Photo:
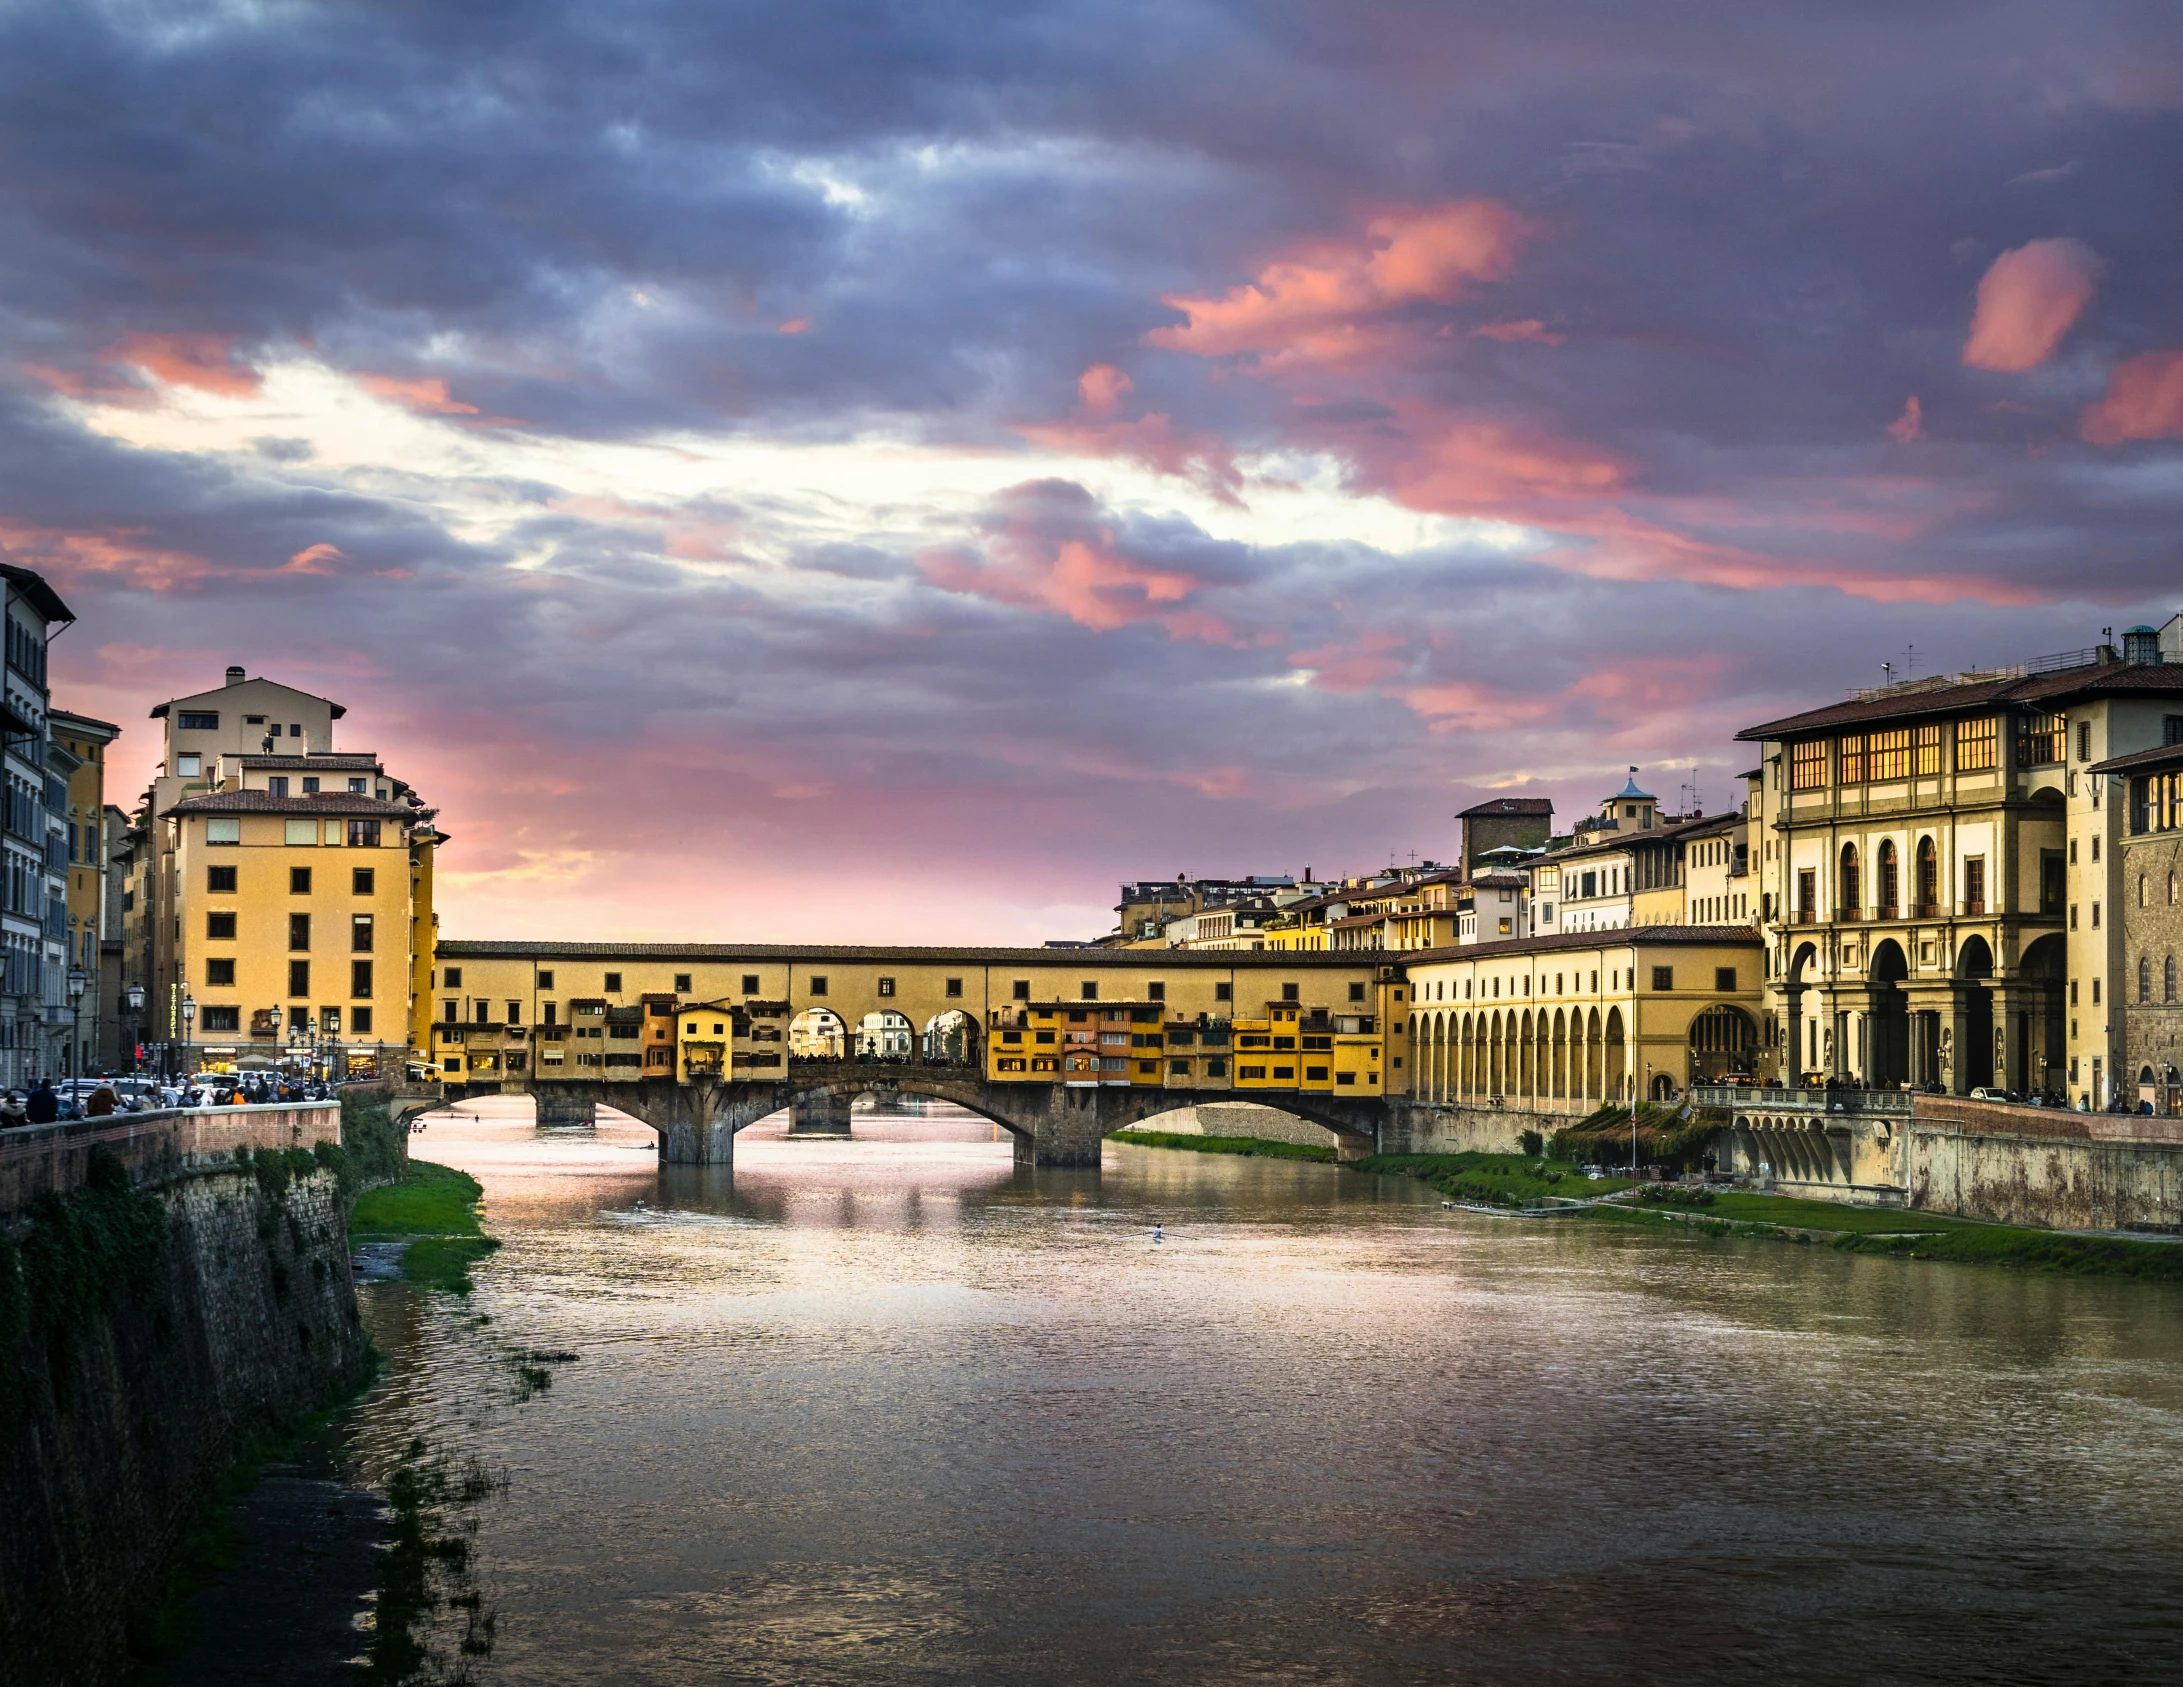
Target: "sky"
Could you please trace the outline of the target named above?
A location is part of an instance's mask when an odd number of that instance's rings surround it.
[[[2183,14],[2170,4],[1376,3],[737,4],[0,3],[0,557],[45,572],[80,618],[53,646],[55,703],[122,724],[110,797],[130,806],[159,754],[151,704],[216,685],[229,662],[343,701],[342,748],[374,750],[439,808],[445,936],[1003,944],[1099,934],[1124,878],[1370,869],[1455,854],[1458,810],[1498,793],[1551,796],[1564,829],[1635,767],[1669,808],[1737,800],[1741,729],[1892,678],[2017,663],[2183,610]]]

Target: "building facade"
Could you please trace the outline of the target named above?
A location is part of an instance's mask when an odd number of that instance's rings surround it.
[[[2183,920],[2183,741],[2094,764],[2087,777],[2108,779],[2111,800],[2121,808],[2122,829],[2116,848],[2119,872],[2117,907],[2124,961],[2111,1013],[2120,1020],[2123,1099],[2127,1105],[2168,1117],[2183,1117]]]
[[[71,611],[40,575],[11,565],[0,565],[5,592],[6,638],[3,769],[6,780],[4,822],[0,822],[0,1083],[17,1088],[59,1072],[69,1047],[66,1011],[67,882],[63,820],[68,803],[66,778],[53,764],[47,646],[54,633],[74,620]]]
[[[58,709],[49,713],[50,758],[57,773],[65,771],[67,804],[64,813],[49,816],[49,827],[61,827],[65,858],[67,934],[63,943],[63,993],[67,1004],[69,1045],[59,1070],[71,1072],[105,1069],[113,1064],[121,986],[118,899],[110,892],[116,873],[111,861],[105,778],[107,749],[121,734],[116,725]]]
[[[2123,812],[2092,767],[2183,733],[2183,660],[2167,660],[2166,635],[2135,629],[2120,653],[2109,645],[2008,670],[1891,686],[1739,734],[1763,749],[1758,875],[1775,1018],[1793,1076],[1967,1091],[1988,1085],[2103,1108],[2118,1098],[2124,1022],[2111,1012],[2126,959],[2116,908]]]

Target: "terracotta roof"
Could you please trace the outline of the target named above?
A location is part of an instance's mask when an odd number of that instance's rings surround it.
[[[417,818],[417,811],[407,806],[347,792],[276,797],[262,790],[212,792],[186,799],[163,811],[162,816],[257,813],[357,817],[376,817],[407,821]]]
[[[1565,933],[1403,953],[1405,963],[1497,958],[1508,955],[1634,945],[1644,947],[1735,944],[1763,948],[1761,933],[1747,924],[1695,926],[1643,925],[1594,931]]]
[[[1550,816],[1554,810],[1552,800],[1543,798],[1509,797],[1490,799],[1460,812],[1454,817],[1460,819],[1501,815]]]
[[[1065,971],[1085,962],[1113,971],[1123,962],[1153,977],[1174,969],[1249,967],[1355,968],[1368,962],[1329,951],[1280,951],[1098,950],[1035,948],[677,943],[554,942],[538,940],[440,940],[435,949],[444,960],[532,959],[573,963],[592,959],[713,961],[782,960],[792,962],[891,959],[911,964],[953,961],[1034,966]]]
[[[2183,742],[2136,752],[2112,758],[2093,765],[2087,771],[2092,774],[2117,774],[2183,766]]]
[[[1746,729],[1735,735],[1739,742],[1807,736],[1846,726],[1956,714],[2003,704],[2057,706],[2077,698],[2144,693],[2183,696],[2183,663],[2092,663],[2028,676],[2004,676],[1918,690],[1904,689],[1879,697],[1849,701]]]
[[[380,767],[378,756],[370,753],[339,753],[327,752],[299,755],[271,754],[242,754],[236,758],[244,768],[256,770],[294,770],[307,771],[374,772]]]

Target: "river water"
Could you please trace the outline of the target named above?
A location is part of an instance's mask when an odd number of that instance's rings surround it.
[[[2065,1279],[1567,1222],[1502,1221],[1445,1212],[1422,1185],[1311,1165],[1110,1146],[1100,1173],[1020,1171],[982,1122],[860,1120],[854,1142],[789,1142],[761,1125],[740,1139],[734,1176],[657,1168],[648,1130],[610,1122],[594,1136],[540,1134],[523,1111],[436,1119],[414,1147],[483,1179],[490,1227],[506,1241],[467,1304],[386,1283],[362,1291],[389,1370],[354,1432],[357,1475],[379,1481],[415,1439],[505,1477],[472,1511],[474,1589],[495,1630],[479,1679],[524,1684],[1238,1683],[2176,1680],[2183,1668],[2183,1299],[2172,1287]]]

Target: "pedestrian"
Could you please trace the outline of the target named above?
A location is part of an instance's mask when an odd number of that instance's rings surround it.
[[[54,1122],[58,1118],[60,1109],[59,1098],[44,1078],[40,1076],[27,1100],[25,1110],[28,1121],[32,1124],[42,1124]]]
[[[0,1129],[24,1126],[28,1121],[23,1100],[19,1094],[11,1088],[0,1099]]]
[[[113,1090],[102,1083],[90,1096],[86,1115],[93,1118],[109,1117],[115,1113],[117,1106],[117,1099]]]

